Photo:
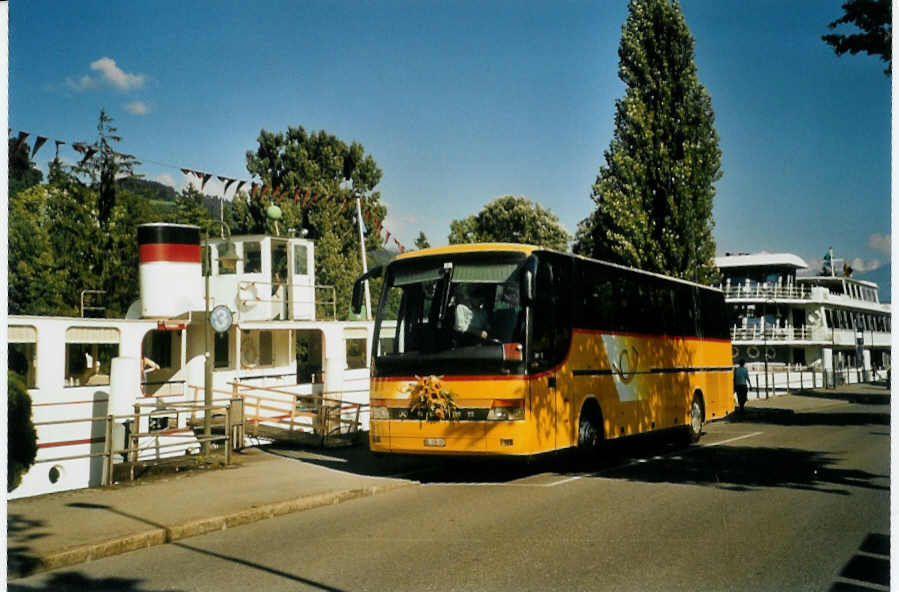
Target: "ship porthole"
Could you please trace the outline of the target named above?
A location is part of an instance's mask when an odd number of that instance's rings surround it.
[[[62,466],[57,464],[51,467],[48,474],[49,481],[53,484],[57,483],[62,477],[64,473],[64,470]]]
[[[751,346],[747,348],[746,352],[749,357],[753,359],[757,359],[759,356],[759,348],[755,346]]]

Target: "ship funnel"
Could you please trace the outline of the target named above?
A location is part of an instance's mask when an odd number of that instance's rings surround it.
[[[164,319],[181,316],[192,310],[199,310],[203,308],[200,232],[199,226],[163,223],[142,224],[138,228],[139,258],[139,277],[141,300],[141,317]]]

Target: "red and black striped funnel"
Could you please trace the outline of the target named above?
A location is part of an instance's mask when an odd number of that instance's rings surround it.
[[[173,318],[184,314],[191,310],[202,309],[202,290],[200,232],[199,226],[162,223],[139,225],[138,230],[139,258],[139,277],[141,297],[141,310],[143,318]]]

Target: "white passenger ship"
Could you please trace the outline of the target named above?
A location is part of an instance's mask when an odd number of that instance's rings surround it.
[[[786,253],[728,254],[714,260],[723,277],[722,284],[729,310],[734,363],[743,358],[753,371],[780,371],[780,381],[787,369],[817,371],[816,386],[842,381],[859,382],[885,377],[890,364],[891,328],[890,304],[880,303],[877,284],[830,272],[804,277],[797,273],[809,267],[798,255]],[[796,373],[790,375],[795,386],[800,379]]]
[[[32,398],[34,422],[82,419],[78,422],[38,426],[38,459],[9,498],[15,498],[101,485],[106,430],[104,423],[84,419],[131,413],[136,402],[155,402],[161,416],[140,430],[159,430],[186,443],[182,448],[169,449],[169,454],[195,451],[200,447],[183,417],[165,413],[166,407],[179,402],[203,400],[205,339],[206,284],[201,262],[204,254],[198,226],[151,224],[139,227],[140,300],[134,304],[125,319],[9,316],[9,367],[24,375]],[[336,321],[336,307],[333,288],[315,286],[314,244],[310,239],[256,235],[210,240],[211,266],[208,287],[210,306],[225,305],[233,316],[233,324],[225,333],[216,332],[209,350],[214,358],[213,383],[217,393],[232,391],[234,382],[272,389],[287,396],[324,394],[349,402],[368,404],[370,342],[374,323],[367,321]],[[124,448],[124,431],[118,427],[111,444],[117,449]],[[236,251],[237,260],[222,257],[225,251]],[[367,417],[362,416],[362,428],[367,429]]]

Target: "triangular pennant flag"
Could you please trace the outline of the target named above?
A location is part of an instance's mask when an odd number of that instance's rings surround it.
[[[223,191],[223,195],[227,192],[230,185],[234,183],[237,179],[228,178],[219,176],[218,179],[223,182],[225,182],[224,190]]]
[[[281,185],[279,187],[272,192],[272,199],[277,200],[280,196],[282,189]]]
[[[206,173],[197,173],[202,176],[201,190],[202,192],[207,182],[212,176],[212,174]]]
[[[85,152],[86,148],[84,144],[82,143],[73,143],[72,148],[78,152],[83,154]]]
[[[301,190],[298,187],[295,192],[293,198],[294,202],[297,203],[298,201],[299,195]]]
[[[270,191],[270,186],[266,183],[263,187],[261,194],[260,199],[264,200],[266,193]]]
[[[20,131],[18,137],[18,139],[16,147],[17,150],[21,148],[27,138],[30,134],[28,132]]]
[[[33,158],[39,149],[47,142],[48,138],[39,135],[36,139],[31,155]]]
[[[189,175],[193,174],[193,171],[190,170],[185,168],[180,168],[181,172],[185,175]]]
[[[246,181],[239,181],[239,182],[235,190],[235,195],[239,193],[241,189],[246,183]]]
[[[385,244],[387,241],[388,243],[391,236],[391,233],[388,231],[386,231]]]
[[[84,158],[80,162],[79,166],[83,166],[86,162],[88,160],[97,152],[97,150],[93,148],[87,148],[86,151]]]

